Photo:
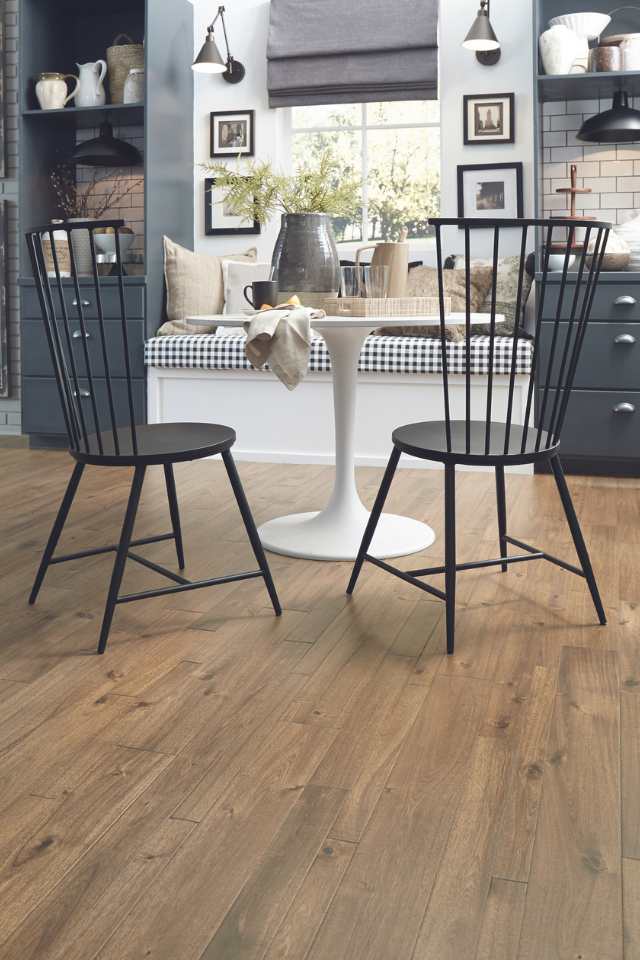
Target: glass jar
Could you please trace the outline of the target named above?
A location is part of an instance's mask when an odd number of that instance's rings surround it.
[[[142,103],[145,98],[145,72],[143,68],[131,68],[127,76],[124,87],[123,101],[125,104]]]

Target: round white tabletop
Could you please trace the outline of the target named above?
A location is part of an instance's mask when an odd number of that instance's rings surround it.
[[[439,325],[439,316],[423,316],[409,317],[359,317],[327,316],[312,321],[312,326],[326,341],[331,360],[334,401],[335,431],[335,477],[333,490],[326,507],[320,511],[280,517],[267,522],[258,529],[264,548],[276,553],[300,558],[329,561],[355,560],[370,513],[359,498],[355,476],[355,430],[358,364],[362,347],[367,336],[380,327],[395,327]],[[418,520],[392,514],[382,514],[369,552],[378,559],[398,557],[422,551],[434,542],[436,536],[430,526]],[[237,327],[247,322],[247,315],[232,315],[189,317],[189,323]],[[465,314],[448,313],[446,319],[447,324],[465,324]],[[471,324],[486,324],[491,320],[487,314],[471,314]],[[496,324],[504,321],[504,316],[496,316]]]

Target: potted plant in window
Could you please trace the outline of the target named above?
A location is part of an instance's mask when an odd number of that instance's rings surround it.
[[[272,257],[273,273],[283,298],[289,294],[308,294],[337,295],[340,285],[340,263],[331,218],[353,216],[360,206],[360,181],[354,176],[345,176],[342,167],[329,151],[320,155],[317,163],[291,174],[278,173],[268,162],[253,162],[243,169],[231,169],[220,163],[207,163],[205,167],[223,193],[225,205],[237,216],[264,224],[280,211],[281,226]]]

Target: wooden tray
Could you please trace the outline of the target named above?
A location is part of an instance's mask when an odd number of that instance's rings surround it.
[[[367,317],[377,318],[425,316],[430,317],[439,316],[440,308],[440,302],[438,297],[369,298],[344,297],[336,299],[326,299],[321,306],[329,315],[336,316]],[[445,298],[445,313],[451,312],[451,298]]]

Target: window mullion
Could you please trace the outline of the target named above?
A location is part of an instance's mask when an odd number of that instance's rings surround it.
[[[368,177],[369,171],[368,148],[367,105],[365,102],[362,106],[361,124],[362,122],[361,147],[361,165],[362,183],[363,187],[362,192],[362,227],[363,241],[366,242],[369,238],[369,192]]]

